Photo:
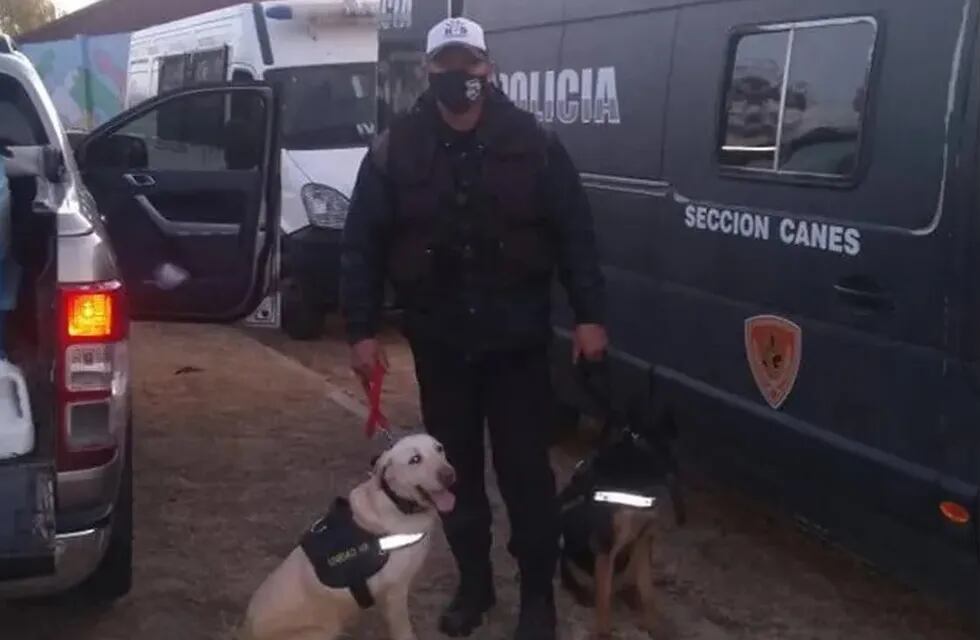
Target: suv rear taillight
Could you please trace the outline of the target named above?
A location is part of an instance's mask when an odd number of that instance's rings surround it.
[[[59,354],[55,372],[58,389],[58,418],[60,427],[57,459],[59,471],[69,471],[97,467],[109,463],[118,451],[121,434],[128,418],[128,380],[129,372],[128,349],[129,320],[123,287],[118,281],[83,285],[63,285],[59,290],[58,315],[60,337]]]

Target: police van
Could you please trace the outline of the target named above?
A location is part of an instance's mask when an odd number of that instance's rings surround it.
[[[980,207],[978,200],[980,100],[977,0],[827,0],[818,3],[799,0],[467,0],[464,14],[484,24],[498,68],[497,83],[513,100],[558,131],[575,158],[592,201],[609,293],[608,322],[620,384],[632,402],[650,405],[660,396],[670,401],[685,447],[714,469],[776,501],[821,535],[856,550],[902,578],[976,608],[978,574],[978,487],[980,476]],[[565,337],[571,321],[566,313],[559,323]]]
[[[298,340],[318,337],[323,331],[325,314],[337,305],[340,240],[356,175],[371,136],[375,133],[379,3],[375,0],[286,0],[246,3],[147,28],[132,35],[126,103],[128,107],[165,92],[200,83],[263,80],[275,85],[280,101],[282,234],[281,261],[282,298],[273,298],[269,314],[274,322],[281,299],[283,329]],[[214,222],[234,224],[241,214],[238,204],[213,195]],[[198,122],[204,134],[213,123]]]
[[[385,129],[396,114],[408,112],[427,87],[427,74],[425,68],[425,47],[428,31],[437,23],[461,9],[461,0],[381,0],[379,27],[378,102],[378,130]]]

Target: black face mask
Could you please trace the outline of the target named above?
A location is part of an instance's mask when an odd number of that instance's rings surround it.
[[[478,102],[485,91],[486,78],[471,74],[464,70],[455,70],[446,72],[429,74],[429,83],[436,98],[452,113],[461,114],[469,110],[474,104]]]

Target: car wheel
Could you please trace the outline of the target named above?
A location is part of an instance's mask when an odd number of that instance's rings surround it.
[[[282,307],[282,327],[287,336],[295,340],[309,341],[319,339],[325,333],[325,313],[309,302],[303,292],[301,287],[294,283],[287,282],[283,288]]]
[[[126,446],[126,458],[122,474],[120,490],[112,515],[112,529],[106,554],[95,573],[78,589],[79,593],[100,601],[112,601],[127,595],[132,588],[133,538],[134,521],[133,514],[133,434],[130,428]]]

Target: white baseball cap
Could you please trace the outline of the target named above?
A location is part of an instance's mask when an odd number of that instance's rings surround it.
[[[447,47],[456,46],[464,47],[472,51],[481,57],[486,57],[488,53],[484,30],[480,25],[473,21],[462,17],[455,17],[446,19],[437,24],[429,31],[427,40],[426,55],[430,57],[434,56]]]

